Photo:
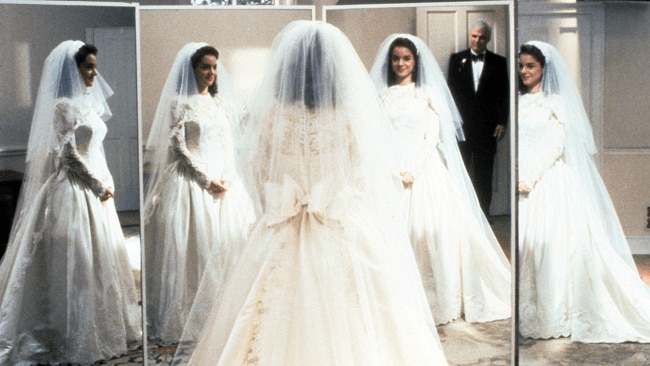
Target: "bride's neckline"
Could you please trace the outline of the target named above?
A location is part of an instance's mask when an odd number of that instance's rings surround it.
[[[389,87],[388,90],[393,93],[407,93],[415,89],[415,84],[416,83],[412,82],[411,83],[404,85],[402,85],[396,84]]]
[[[402,85],[400,84],[395,84],[389,87],[390,88],[403,88],[412,87],[416,84],[414,82],[410,82],[410,83]]]

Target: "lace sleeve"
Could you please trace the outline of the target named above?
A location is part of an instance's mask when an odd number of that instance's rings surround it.
[[[535,152],[534,157],[530,163],[525,166],[520,167],[520,174],[519,181],[525,184],[527,187],[532,188],[553,165],[564,156],[564,144],[565,140],[564,127],[554,112],[549,115],[547,123],[540,132],[538,137],[539,145]]]
[[[434,129],[439,128],[440,124],[440,118],[433,105],[429,102],[425,112],[425,132],[423,138],[424,139],[416,155],[416,160],[413,164],[413,169],[412,173],[415,177],[422,171],[426,163],[437,150],[439,139],[439,132]]]
[[[205,189],[209,189],[212,180],[204,171],[196,159],[187,147],[185,136],[185,125],[187,122],[194,121],[196,116],[194,111],[190,105],[186,103],[178,103],[178,101],[173,101],[171,107],[172,119],[173,123],[170,134],[171,142],[176,159],[191,172],[192,177],[199,185]]]
[[[93,131],[88,127],[79,124],[78,116],[79,112],[67,101],[61,101],[56,105],[55,116],[55,124],[57,128],[58,136],[62,149],[61,153],[62,163],[66,165],[72,173],[88,186],[96,196],[101,197],[106,193],[107,188],[100,179],[99,180],[84,161],[77,147],[77,141],[78,137],[83,137],[79,140],[89,141]]]
[[[225,124],[226,128],[226,132],[223,139],[222,150],[222,154],[224,161],[225,166],[224,179],[228,180],[232,180],[236,174],[236,163],[235,148],[233,138],[233,132],[229,125],[229,121],[226,121]]]

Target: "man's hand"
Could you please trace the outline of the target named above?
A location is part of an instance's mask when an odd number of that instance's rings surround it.
[[[493,136],[495,137],[497,141],[500,141],[505,135],[506,131],[506,127],[503,125],[497,125]]]

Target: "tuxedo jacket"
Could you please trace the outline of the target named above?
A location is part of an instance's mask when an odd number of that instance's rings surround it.
[[[448,72],[448,82],[450,89],[463,120],[463,129],[466,141],[470,148],[478,148],[496,152],[496,140],[494,136],[494,132],[497,124],[506,126],[509,118],[509,87],[507,63],[506,58],[486,50],[483,69],[479,81],[478,90],[474,90],[471,54],[470,49],[451,55]]]

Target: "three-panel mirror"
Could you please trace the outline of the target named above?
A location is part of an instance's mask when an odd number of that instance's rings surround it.
[[[650,363],[650,129],[645,89],[650,77],[643,51],[649,43],[650,6],[637,2],[446,2],[399,4],[364,4],[332,1],[265,5],[224,4],[25,1],[0,1],[0,216],[0,364],[79,364],[440,365],[641,365]]]

